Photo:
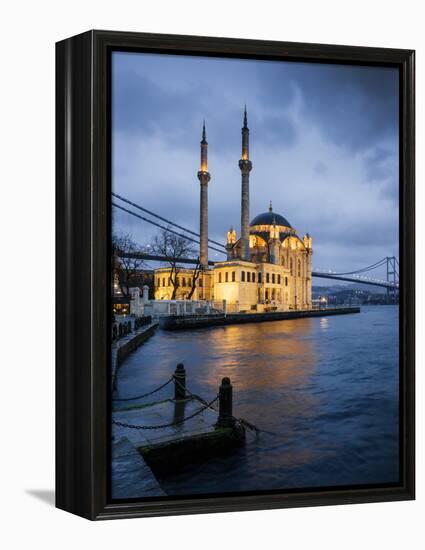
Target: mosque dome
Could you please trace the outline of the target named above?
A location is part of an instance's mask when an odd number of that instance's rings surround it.
[[[285,227],[292,228],[292,227],[287,219],[281,215],[273,211],[271,203],[268,212],[265,212],[258,215],[251,221],[250,225],[251,227],[259,225],[271,225],[275,224],[279,226],[283,226]]]

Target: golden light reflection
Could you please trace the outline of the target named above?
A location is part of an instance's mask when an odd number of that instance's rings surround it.
[[[229,376],[235,388],[240,390],[267,389],[302,384],[313,372],[317,359],[309,335],[312,329],[312,319],[301,319],[294,321],[287,321],[249,325],[238,325],[228,326],[218,331],[211,332],[207,343],[209,352],[214,359],[208,370],[207,381],[214,387],[223,376]],[[248,353],[250,357],[250,363],[257,361],[257,369],[250,367],[244,370],[244,359]]]

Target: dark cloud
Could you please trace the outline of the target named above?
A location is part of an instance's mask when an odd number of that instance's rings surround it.
[[[295,88],[301,94],[303,113],[311,124],[317,125],[323,133],[338,145],[354,152],[366,150],[379,140],[393,137],[398,131],[398,71],[392,68],[349,66],[318,64],[286,63],[281,71],[276,70],[276,64],[258,66],[257,70],[261,73],[264,102],[278,106],[288,99],[288,94],[281,91]]]
[[[345,270],[370,263],[397,250],[398,218],[398,75],[395,69],[368,67],[266,62],[177,56],[162,56],[139,54],[116,54],[113,63],[113,187],[115,191],[176,222],[193,230],[198,231],[199,183],[196,176],[199,164],[199,144],[202,120],[206,118],[211,180],[209,187],[209,226],[211,239],[223,241],[230,225],[240,228],[240,181],[239,160],[243,104],[248,105],[253,170],[251,174],[251,217],[267,209],[269,200],[273,199],[275,210],[288,218],[300,234],[307,231],[313,235],[315,250],[314,265]],[[130,231],[141,244],[149,243],[156,230],[120,211],[114,215],[114,228]]]
[[[366,170],[366,176],[369,181],[386,180],[393,175],[393,168],[396,164],[397,160],[394,153],[388,149],[377,147],[370,152],[365,158]]]

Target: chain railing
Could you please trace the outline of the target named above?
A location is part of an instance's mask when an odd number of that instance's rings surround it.
[[[126,423],[113,420],[112,424],[126,428],[140,430],[154,430],[167,428],[182,424],[187,421],[197,416],[209,408],[214,411],[219,415],[215,426],[220,427],[231,427],[238,423],[257,433],[260,431],[257,427],[245,420],[234,416],[232,412],[232,386],[229,378],[223,378],[219,388],[219,392],[212,400],[208,402],[198,395],[190,391],[186,386],[186,372],[183,364],[179,363],[176,368],[173,376],[161,385],[147,393],[132,397],[112,399],[114,401],[127,402],[142,399],[158,392],[169,384],[174,380],[174,400],[177,402],[188,398],[189,397],[200,402],[203,406],[188,416],[174,421],[170,423],[149,426]],[[219,405],[218,411],[213,405],[218,401]]]
[[[125,402],[137,400],[145,398],[158,392],[169,384],[174,378],[174,376],[173,376],[161,385],[153,390],[144,394],[132,397],[126,398],[113,398],[114,403],[115,402]]]
[[[112,327],[112,340],[115,341],[121,338],[126,336],[142,327],[148,325],[152,323],[152,316],[148,315],[149,316],[136,317],[134,320],[133,325],[131,320],[127,320],[114,323]]]
[[[164,424],[147,426],[131,424],[121,422],[113,420],[112,422],[113,424],[121,427],[139,430],[151,430],[162,429],[171,427],[182,424],[187,421],[197,416],[207,409],[212,407],[210,406],[220,398],[218,394],[213,400],[202,407],[193,413],[188,416],[170,423]]]

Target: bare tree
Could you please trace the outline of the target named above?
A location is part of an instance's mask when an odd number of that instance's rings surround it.
[[[144,264],[144,260],[133,256],[142,249],[136,245],[129,234],[121,233],[112,237],[112,267],[114,277],[117,281],[122,294],[126,298],[130,298],[129,288],[135,285],[138,278],[138,272]]]
[[[197,263],[194,269],[192,279],[191,289],[188,295],[188,299],[191,299],[195,291],[196,287],[197,280],[198,280],[202,270],[201,269],[201,265],[198,256],[197,261]]]
[[[176,299],[179,284],[178,282],[178,278],[181,268],[178,264],[184,258],[192,257],[195,253],[192,244],[187,240],[181,236],[170,233],[164,229],[161,233],[154,238],[152,245],[152,249],[154,253],[165,258],[171,269],[170,274],[170,282],[173,288],[172,296],[171,299]],[[192,289],[190,293],[190,298],[193,294],[194,290],[199,274],[199,261],[196,269],[197,273],[192,279]]]

